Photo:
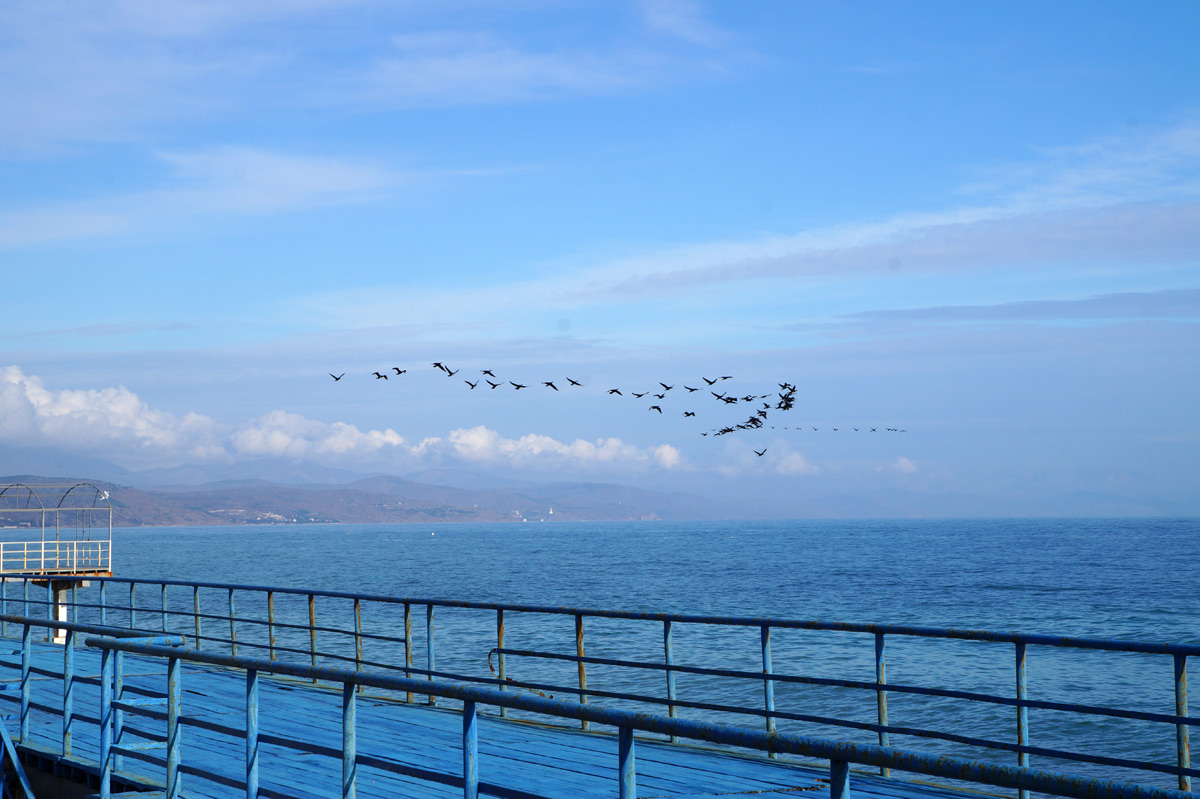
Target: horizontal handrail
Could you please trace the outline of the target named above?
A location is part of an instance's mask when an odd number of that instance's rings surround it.
[[[889,768],[923,775],[1083,799],[1193,799],[1187,792],[1098,779],[1038,769],[1019,768],[946,756],[936,757],[906,750],[788,734],[772,734],[732,726],[685,720],[654,714],[640,713],[471,686],[358,672],[213,653],[193,649],[156,645],[104,636],[89,638],[84,642],[91,647],[288,676],[397,691],[414,691],[469,703],[477,703],[640,731],[777,753],[784,753],[841,763]]]
[[[98,582],[195,587],[216,589],[349,599],[393,604],[488,610],[501,610],[522,613],[561,615],[715,625],[848,632],[952,639],[1154,654],[1200,655],[1200,644],[1185,644],[1024,633],[1005,631],[859,622],[834,622],[771,617],[686,614],[655,611],[628,611],[620,610],[414,597],[320,589],[301,589],[288,587],[214,582],[97,576],[87,578]],[[4,579],[41,579],[35,574],[6,574]]]

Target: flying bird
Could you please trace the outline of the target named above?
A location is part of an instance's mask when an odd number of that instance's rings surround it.
[[[663,387],[664,392],[667,391],[671,390],[674,386],[672,385],[668,385],[664,383],[660,382],[659,385]]]
[[[481,374],[489,376],[494,378],[495,376],[491,369],[481,369]]]
[[[762,450],[763,451],[753,450],[757,456],[762,457],[765,453],[767,451],[767,447]]]
[[[554,385],[553,381],[543,381],[543,385],[551,388],[556,391],[560,390]]]
[[[622,395],[622,392],[618,389],[614,388],[609,390],[608,391],[607,393],[611,395],[614,394],[618,395]]]
[[[635,392],[631,392],[634,397],[639,399],[645,396],[648,392],[643,392],[639,393]]]
[[[493,390],[497,388],[498,386],[502,384],[503,383],[497,382],[493,382],[489,380],[486,381]]]
[[[662,415],[662,408],[657,405],[651,405],[648,410],[653,410],[658,412]]]
[[[378,379],[382,379],[387,380],[389,376],[385,374],[381,374],[381,373],[377,371],[373,373],[377,380]]]
[[[658,399],[661,400],[665,399],[665,393],[661,393],[659,394],[654,394],[653,396]]]
[[[434,367],[444,371],[447,371],[446,367],[440,362],[433,362],[432,365]]]
[[[581,387],[582,385],[581,383],[572,379],[568,377],[567,379],[570,385],[574,386],[578,386]]]
[[[685,385],[683,386],[689,393],[693,393],[699,390],[698,388],[689,387]]]
[[[334,375],[331,373],[329,373],[332,378],[336,381],[340,381],[345,374],[346,373],[342,373],[341,375]]]
[[[452,371],[447,368],[446,370],[445,370],[448,377],[452,377],[457,374],[460,370],[456,370]]]
[[[395,372],[397,376],[401,375],[406,373],[407,370],[403,370],[397,367],[392,367]]]
[[[713,379],[711,380],[707,378],[702,376],[702,378],[707,385],[710,386],[714,385],[714,384],[719,381],[717,379]]]
[[[473,383],[469,381],[465,380],[464,381],[473,391],[477,386],[479,381],[477,381]]]
[[[683,414],[684,417],[694,417],[696,414],[693,412],[689,411],[685,411]]]
[[[509,381],[512,386],[513,386],[515,390],[519,390],[527,387],[526,385],[520,384],[514,383],[516,382]]]

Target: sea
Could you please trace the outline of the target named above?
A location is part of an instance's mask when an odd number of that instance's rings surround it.
[[[115,576],[341,590],[423,599],[448,599],[570,607],[981,629],[1092,638],[1200,644],[1200,519],[1088,519],[849,520],[391,525],[274,525],[114,529],[113,558]],[[1080,651],[1031,646],[1026,657],[1030,699],[1174,713],[1174,676],[1172,656]],[[1014,645],[888,636],[888,682],[1013,696],[1015,685]],[[1030,709],[1030,742],[1036,746],[1175,765],[1175,725]],[[775,672],[862,681],[874,679],[873,635],[776,629],[771,637]],[[1015,742],[1016,711],[1013,707],[891,693],[889,724]],[[760,631],[680,624],[675,633],[675,663],[761,671]],[[480,674],[495,636],[495,614],[438,611],[438,668]],[[776,683],[776,708],[822,718],[876,721],[874,691]],[[588,618],[588,654],[662,662],[662,625]],[[520,619],[509,615],[507,647],[574,654],[573,616]],[[678,675],[679,697],[762,707],[762,683]],[[663,695],[663,673],[589,666],[589,688]],[[1174,787],[1176,777],[1034,755],[1032,766]],[[893,746],[1015,764],[1016,754],[916,736],[892,735]],[[564,686],[575,684],[575,664],[509,657],[509,677]],[[876,733],[807,721],[779,720],[781,731],[875,743]],[[396,631],[399,619],[367,609],[364,627]],[[373,660],[403,658],[400,650],[385,641],[367,655]],[[762,726],[763,718],[728,716],[718,720]],[[680,709],[684,717],[713,718],[707,711]]]

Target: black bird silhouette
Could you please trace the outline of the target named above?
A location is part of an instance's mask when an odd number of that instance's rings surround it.
[[[710,386],[714,385],[714,384],[719,381],[717,379],[713,379],[711,380],[707,378],[702,376],[702,378],[707,385]]]
[[[645,396],[648,392],[643,392],[639,393],[635,392],[631,392],[634,397],[639,399]]]
[[[445,370],[448,377],[452,377],[457,374],[460,370],[456,370],[452,371],[447,368],[446,370]]]
[[[876,428],[872,427],[871,429],[870,427],[870,432],[876,432],[877,430]]]
[[[735,397],[725,396],[720,398],[727,404],[736,404],[739,400]]]
[[[685,385],[683,386],[689,393],[693,393],[699,390],[698,388],[689,387]]]
[[[339,381],[344,377],[345,373],[343,373],[340,375],[334,375],[331,373],[329,373],[331,377],[336,381],[334,382]]]
[[[487,381],[486,381],[493,390],[497,388],[498,386],[502,384],[503,383],[497,382],[493,382],[489,380]]]
[[[696,415],[695,413],[690,411],[687,411],[683,413],[684,418],[685,417],[693,417]]]
[[[489,376],[494,378],[495,376],[493,372],[489,369],[482,369],[484,370],[480,370],[481,374]]]
[[[618,389],[614,388],[609,390],[608,391],[607,393],[611,395],[614,394],[618,395],[622,395],[622,392]]]
[[[667,391],[671,390],[674,386],[672,385],[668,385],[664,383],[660,382],[659,384],[663,387],[664,392]]]
[[[661,400],[665,399],[665,393],[661,393],[659,394],[654,394],[653,396],[658,399]]]
[[[382,379],[387,380],[388,376],[385,374],[381,374],[381,373],[377,371],[373,373],[377,380],[378,379]]]
[[[464,380],[465,383],[470,386],[470,387],[473,391],[477,386],[478,384],[478,380],[474,383],[470,382],[471,381]]]
[[[553,381],[543,381],[543,385],[551,388],[556,391],[560,390],[554,385]]]
[[[662,408],[657,405],[651,405],[648,410],[654,410],[662,414]]]
[[[767,449],[768,448],[765,448],[761,451],[753,450],[757,456],[762,457],[765,453]]]
[[[444,371],[447,371],[446,367],[441,363],[439,362],[433,362],[432,365],[434,367],[440,369]]]
[[[407,370],[403,370],[397,367],[392,367],[396,374],[398,376],[406,373]]]
[[[581,386],[583,385],[579,382],[574,380],[568,377],[567,379],[570,385],[575,386]]]
[[[720,376],[719,380],[725,380],[732,379],[732,376],[726,375]]]
[[[526,385],[520,384],[514,383],[516,382],[509,381],[512,386],[513,386],[515,390],[519,390],[527,387]]]

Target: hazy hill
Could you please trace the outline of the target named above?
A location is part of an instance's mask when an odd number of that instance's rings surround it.
[[[536,486],[517,491],[504,489],[471,490],[385,477],[366,478],[347,485],[283,485],[262,480],[228,480],[204,485],[149,490],[98,480],[20,475],[0,478],[0,483],[40,484],[90,482],[109,492],[116,526],[340,522],[345,523],[468,522],[543,520],[570,521],[605,521],[712,517],[716,509],[704,498],[682,494],[664,494],[608,484],[570,483]]]

